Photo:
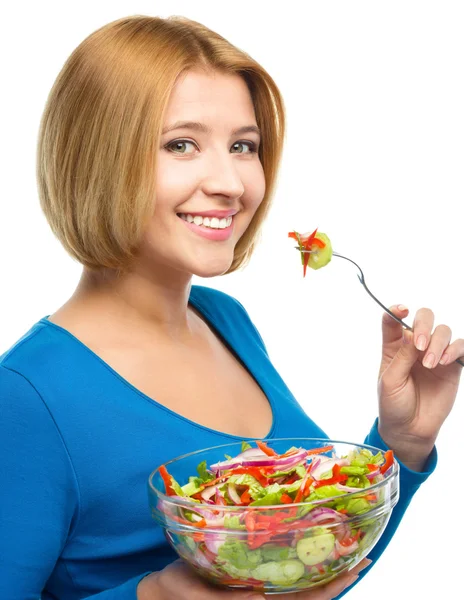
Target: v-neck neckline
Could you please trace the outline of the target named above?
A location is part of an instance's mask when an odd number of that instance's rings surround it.
[[[227,338],[226,334],[221,330],[219,325],[213,323],[214,317],[204,305],[196,298],[191,294],[188,301],[200,314],[205,323],[213,332],[226,346],[249,373],[263,392],[269,403],[272,415],[272,423],[269,431],[263,438],[255,437],[240,436],[217,430],[192,420],[174,411],[143,392],[133,385],[83,342],[68,330],[49,320],[49,314],[38,321],[64,333],[73,340],[91,355],[96,360],[101,364],[114,376],[135,393],[151,403],[162,409],[170,414],[196,428],[204,430],[216,435],[236,440],[245,440],[268,439],[273,436],[276,428],[276,409],[273,397],[269,390],[266,389],[265,382],[261,380],[252,365],[247,365],[239,350],[235,347],[232,340]]]

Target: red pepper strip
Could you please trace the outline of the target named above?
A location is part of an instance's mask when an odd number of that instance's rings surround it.
[[[176,495],[176,493],[172,487],[172,481],[171,476],[167,471],[166,467],[163,464],[159,469],[159,471],[165,485],[166,491],[166,495],[170,496],[175,495]]]
[[[303,490],[300,485],[300,488],[297,493],[294,500],[294,503],[300,503],[303,497]]]
[[[255,515],[253,511],[248,511],[245,516],[245,523],[246,527],[249,532],[253,532],[255,529]]]
[[[315,488],[317,488],[326,485],[333,485],[337,483],[341,483],[346,481],[348,479],[348,475],[344,474],[340,474],[340,470],[341,468],[339,464],[335,464],[332,470],[333,477],[317,481],[314,484]]]
[[[198,542],[202,542],[205,541],[205,534],[201,532],[197,532],[199,533],[193,533],[192,537],[194,541]]]
[[[370,472],[376,471],[378,468],[378,466],[373,464],[368,463],[367,465],[366,465]]]
[[[260,530],[267,530],[269,529],[269,525],[265,523],[260,523],[256,522],[254,525],[255,529],[255,531]]]
[[[315,481],[310,477],[309,476],[305,484],[303,492],[303,496],[307,496],[309,494],[310,488],[312,484]]]
[[[304,243],[303,245],[305,250],[310,250],[311,246],[317,231],[317,227],[316,229],[308,238]],[[309,263],[310,254],[311,253],[308,252],[304,253],[304,264],[303,262],[304,270],[304,276],[306,275],[306,271],[308,263]]]
[[[297,449],[292,449],[283,454],[278,457],[280,458],[284,458],[289,457],[298,453],[300,451]]]
[[[366,499],[370,501],[376,501],[377,499],[377,498],[376,494],[372,493],[366,495]]]
[[[276,452],[271,448],[264,442],[260,441],[256,441],[258,448],[262,450],[267,456],[278,456],[278,453]]]
[[[291,517],[292,510],[280,511],[276,512],[272,515],[257,514],[256,519],[262,522],[266,522],[278,524],[283,520]]]
[[[319,448],[315,448],[307,451],[307,455],[318,454],[324,452],[329,451],[333,449],[333,445],[329,446],[327,446]]]
[[[189,525],[190,527],[193,526],[203,528],[207,526],[206,520],[204,518],[199,521],[190,521],[174,515],[170,515],[170,519],[174,520],[179,523]]]
[[[293,501],[291,497],[288,494],[284,493],[283,493],[281,497],[281,502],[286,504],[293,503]]]
[[[385,462],[380,468],[380,474],[384,474],[393,463],[393,451],[391,450],[387,450],[385,454]]]
[[[343,546],[347,547],[352,545],[359,537],[361,535],[361,531],[359,529],[356,534],[349,538],[342,540],[339,541],[339,543]]]
[[[240,498],[242,504],[249,504],[252,500],[252,499],[249,493],[249,491],[248,489],[244,491]]]
[[[312,244],[313,246],[317,246],[322,249],[325,248],[326,244],[324,241],[316,237],[313,240]]]

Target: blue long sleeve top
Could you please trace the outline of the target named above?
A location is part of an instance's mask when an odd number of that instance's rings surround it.
[[[174,457],[199,449],[245,439],[203,426],[176,413],[139,391],[68,331],[43,317],[0,358],[0,597],[4,600],[136,600],[136,585],[148,573],[162,569],[178,557],[167,543],[161,528],[152,520],[147,501],[147,478],[154,468]],[[192,285],[189,301],[202,315],[211,328],[249,371],[266,395],[272,409],[274,423],[265,439],[284,437],[329,437],[302,409],[273,366],[261,337],[243,306],[232,296],[211,288]],[[436,467],[437,453],[434,447],[422,472],[413,472],[400,462],[400,499],[381,538],[368,557],[374,562],[361,572],[361,579],[371,569],[390,541],[416,491]],[[363,442],[382,449],[388,449],[378,433],[377,419]]]

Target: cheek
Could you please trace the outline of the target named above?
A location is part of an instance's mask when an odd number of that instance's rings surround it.
[[[247,187],[247,197],[249,198],[248,207],[254,214],[262,202],[265,195],[266,189],[266,185],[264,172],[262,168],[261,163],[259,163],[259,171],[255,173],[253,178],[250,181]]]

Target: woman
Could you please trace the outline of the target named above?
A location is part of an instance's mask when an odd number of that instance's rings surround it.
[[[220,591],[202,582],[181,563],[151,519],[147,506],[146,480],[154,466],[180,454],[230,441],[283,437],[328,437],[302,410],[270,362],[265,345],[242,305],[231,296],[204,286],[191,286],[191,276],[210,277],[231,273],[248,262],[272,197],[284,141],[285,119],[282,97],[271,77],[253,59],[201,24],[179,17],[164,19],[136,15],[110,23],[87,37],[69,57],[50,92],[39,132],[37,172],[41,205],[52,230],[68,252],[84,266],[81,279],[72,297],[53,314],[42,319],[0,357],[1,450],[0,597],[12,600],[30,598],[124,600],[251,598],[257,593]],[[365,441],[377,447],[392,448],[401,464],[401,498],[379,543],[368,557],[374,563],[388,544],[415,492],[436,467],[435,439],[455,400],[462,367],[453,361],[464,354],[464,340],[453,341],[448,326],[433,327],[433,312],[421,308],[414,320],[414,339],[386,314],[383,319],[383,357],[379,381],[379,415]],[[353,576],[368,564],[366,560],[348,575],[318,590],[293,595],[300,600],[328,600],[344,594],[353,583]],[[404,318],[408,311],[393,306],[394,313]],[[425,363],[433,352],[433,365]]]

